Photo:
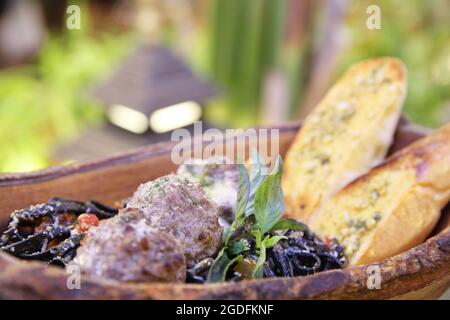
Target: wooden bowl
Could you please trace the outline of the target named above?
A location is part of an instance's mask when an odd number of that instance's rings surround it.
[[[437,298],[450,286],[450,232],[449,215],[445,209],[442,219],[431,237],[424,243],[407,251],[372,265],[379,266],[381,273],[381,289],[369,289],[367,285],[368,277],[367,266],[352,267],[342,270],[329,271],[306,277],[286,278],[279,278],[208,285],[186,284],[130,284],[91,278],[82,276],[81,289],[69,290],[66,284],[68,277],[65,270],[55,267],[46,267],[38,262],[22,261],[0,251],[0,298],[15,299],[277,299],[375,299],[398,298]],[[55,167],[31,173],[0,175],[0,221],[3,228],[7,221],[10,213],[16,209],[47,201],[50,197],[57,196],[82,200],[94,199],[111,204],[116,201],[130,196],[139,184],[174,171],[177,167],[170,161],[171,143],[163,143],[136,150],[131,152],[94,161],[62,167]],[[424,135],[425,131],[402,121],[399,125],[391,151],[399,149]],[[280,127],[280,152],[284,155],[299,128],[298,122]]]

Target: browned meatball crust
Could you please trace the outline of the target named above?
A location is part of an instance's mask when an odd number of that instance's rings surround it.
[[[102,221],[98,227],[91,228],[87,234],[82,246],[77,250],[77,254],[72,263],[78,265],[83,273],[88,275],[128,282],[184,282],[186,275],[186,263],[183,246],[169,233],[151,227],[149,222],[143,217],[142,213],[135,210],[126,210],[115,217]]]
[[[183,177],[175,175],[169,175],[141,185],[134,194],[127,204],[127,208],[136,208],[143,212],[151,226],[160,230],[171,233],[183,245],[188,265],[191,265],[205,258],[214,256],[221,244],[222,240],[222,227],[218,224],[219,210],[215,203],[208,198],[198,181],[189,177]]]

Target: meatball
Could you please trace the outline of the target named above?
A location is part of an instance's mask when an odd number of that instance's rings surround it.
[[[218,250],[222,242],[222,227],[218,224],[219,212],[218,207],[206,195],[200,184],[193,178],[174,175],[168,175],[147,183],[140,185],[127,204],[127,208],[136,208],[140,210],[148,220],[151,226],[160,230],[171,233],[183,245],[188,265],[192,265],[205,258],[213,256]]]
[[[224,226],[226,226],[233,221],[236,207],[239,172],[236,164],[230,163],[229,164],[226,158],[215,157],[202,160],[204,159],[195,159],[184,162],[178,169],[177,173],[181,175],[187,175],[196,178],[204,188],[206,193],[219,207],[220,215],[224,220]]]
[[[83,241],[83,245],[77,250],[77,254],[72,263],[78,265],[83,273],[94,276],[128,282],[184,282],[186,275],[186,263],[183,246],[169,233],[151,227],[149,222],[143,217],[142,213],[135,210],[127,210],[112,218],[101,221],[99,226],[91,228]]]

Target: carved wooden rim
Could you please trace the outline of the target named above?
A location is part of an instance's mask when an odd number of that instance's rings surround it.
[[[72,174],[78,174],[103,168],[141,160],[169,153],[174,143],[170,142],[161,142],[148,146],[140,147],[135,149],[99,159],[71,164],[64,166],[55,166],[40,170],[21,173],[8,173],[0,174],[0,186],[9,186],[46,181],[58,178]],[[301,123],[297,121],[293,121],[275,126],[267,127],[270,129],[279,129],[280,134],[292,132],[296,132],[299,128]]]
[[[305,277],[268,279],[208,285],[184,284],[126,284],[113,281],[83,277],[81,290],[68,290],[66,285],[67,275],[64,270],[52,267],[46,268],[41,263],[21,261],[0,251],[0,298],[91,299],[313,299],[380,299],[396,297],[421,288],[437,286],[444,288],[450,284],[450,226],[438,234],[412,249],[378,263],[372,264],[380,267],[382,282],[382,290],[371,290],[367,288],[367,266],[363,266],[325,272]],[[73,174],[77,174],[157,156],[170,152],[171,143],[162,143],[98,160],[70,165],[66,167],[55,167],[30,173],[0,175],[0,186],[13,186],[45,181]],[[290,123],[280,127],[280,134],[298,130],[299,123]],[[403,130],[417,130],[407,125],[403,125]]]

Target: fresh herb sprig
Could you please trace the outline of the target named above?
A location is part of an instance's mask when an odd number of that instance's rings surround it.
[[[228,270],[234,265],[243,261],[245,252],[251,249],[251,243],[254,243],[254,248],[258,255],[251,277],[257,279],[263,277],[263,270],[266,257],[266,250],[273,247],[279,240],[287,238],[281,235],[272,235],[270,231],[286,229],[306,229],[305,225],[281,218],[284,211],[284,196],[281,188],[282,160],[279,155],[273,169],[270,174],[266,175],[267,168],[257,152],[253,152],[252,178],[250,178],[243,163],[238,163],[239,177],[237,201],[235,219],[225,234],[223,247],[214,261],[208,273],[207,282],[212,283],[225,281]]]

